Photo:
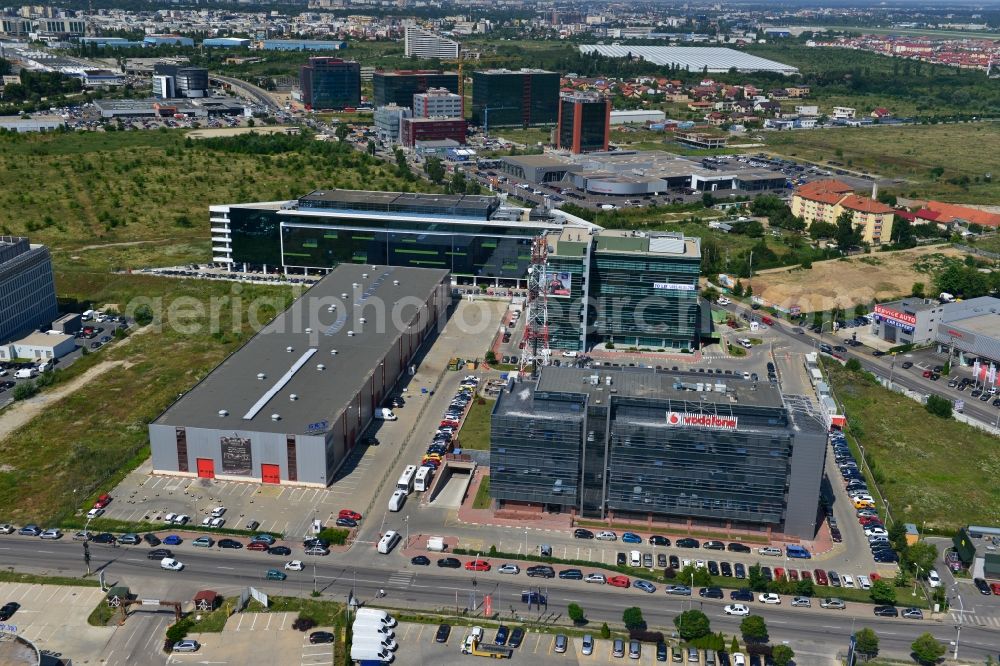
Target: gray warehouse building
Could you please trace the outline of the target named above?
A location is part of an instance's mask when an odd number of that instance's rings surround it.
[[[47,327],[58,315],[50,251],[43,245],[31,245],[26,237],[0,236],[0,343],[9,342],[43,325]]]
[[[584,517],[655,522],[689,528],[736,529],[810,539],[815,536],[827,437],[822,418],[801,401],[785,401],[778,388],[731,375],[720,376],[650,369],[610,370],[543,367],[537,379],[510,382],[494,406],[491,428],[491,495],[502,509],[529,511],[563,511]]]
[[[326,487],[396,385],[407,372],[422,343],[434,334],[451,301],[450,276],[447,270],[342,264],[321,280],[149,425],[153,473]]]

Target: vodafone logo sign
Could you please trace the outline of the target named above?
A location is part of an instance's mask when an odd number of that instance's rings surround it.
[[[671,412],[666,412],[666,419],[667,425],[674,426],[682,426],[686,427],[690,426],[714,429],[736,430],[738,425],[738,418],[711,414],[698,414]]]

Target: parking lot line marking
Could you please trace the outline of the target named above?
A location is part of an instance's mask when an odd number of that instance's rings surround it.
[[[217,566],[217,568],[227,570],[234,570],[235,568],[236,567]]]

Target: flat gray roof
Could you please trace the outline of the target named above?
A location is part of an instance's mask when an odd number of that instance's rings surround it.
[[[1000,338],[1000,314],[994,313],[987,313],[971,317],[954,321],[948,323],[948,327],[957,329],[964,330],[988,337],[995,338]]]
[[[334,419],[355,396],[401,333],[392,322],[408,322],[417,314],[417,302],[396,306],[402,298],[426,303],[436,286],[449,275],[447,270],[401,267],[342,264],[304,293],[287,311],[283,312],[156,419],[156,424],[284,433],[307,434],[309,425]],[[384,316],[376,317],[376,310],[384,304]],[[275,422],[270,415],[277,413],[281,420]],[[333,302],[337,305],[333,313],[328,309]]]
[[[767,382],[754,383],[737,375],[726,375],[645,369],[608,369],[603,367],[587,369],[556,367],[545,367],[540,371],[537,391],[555,392],[585,393],[594,398],[606,398],[610,395],[665,400],[674,400],[731,406],[744,405],[759,407],[781,408],[783,404],[780,392]],[[698,384],[712,384],[713,391],[696,391],[676,387],[678,381],[692,389]],[[725,386],[725,392],[714,390],[717,383]],[[591,383],[592,376],[598,376],[600,383],[596,385]],[[605,383],[609,376],[613,379],[610,386]]]

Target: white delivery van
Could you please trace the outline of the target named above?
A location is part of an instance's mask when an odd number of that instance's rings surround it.
[[[396,626],[397,622],[398,621],[385,611],[380,609],[361,607],[356,612],[356,618],[365,617],[374,617],[378,618],[387,626],[391,627]]]
[[[397,420],[397,416],[393,413],[391,409],[383,407],[376,409],[374,416],[377,419],[382,420],[393,421]]]
[[[443,552],[445,548],[445,545],[443,537],[428,537],[426,547],[428,551],[437,552]]]
[[[35,376],[35,369],[20,369],[15,373],[14,377],[17,379],[29,379]]]
[[[405,491],[397,489],[393,493],[388,504],[389,511],[393,512],[397,512],[401,510],[405,504],[407,495]]]
[[[382,554],[387,554],[400,542],[400,536],[398,532],[389,529],[381,538],[377,545],[378,552]]]
[[[390,651],[384,648],[378,649],[372,645],[352,645],[351,652],[351,659],[356,662],[371,661],[380,661],[383,663],[391,663],[395,655]]]
[[[370,617],[357,618],[352,626],[352,631],[356,634],[365,634],[373,636],[377,636],[380,640],[385,640],[395,638],[394,630],[380,623],[378,618]]]
[[[398,644],[394,638],[382,638],[369,634],[355,632],[352,638],[352,645],[358,645],[375,648],[383,648],[393,652],[398,648]]]

